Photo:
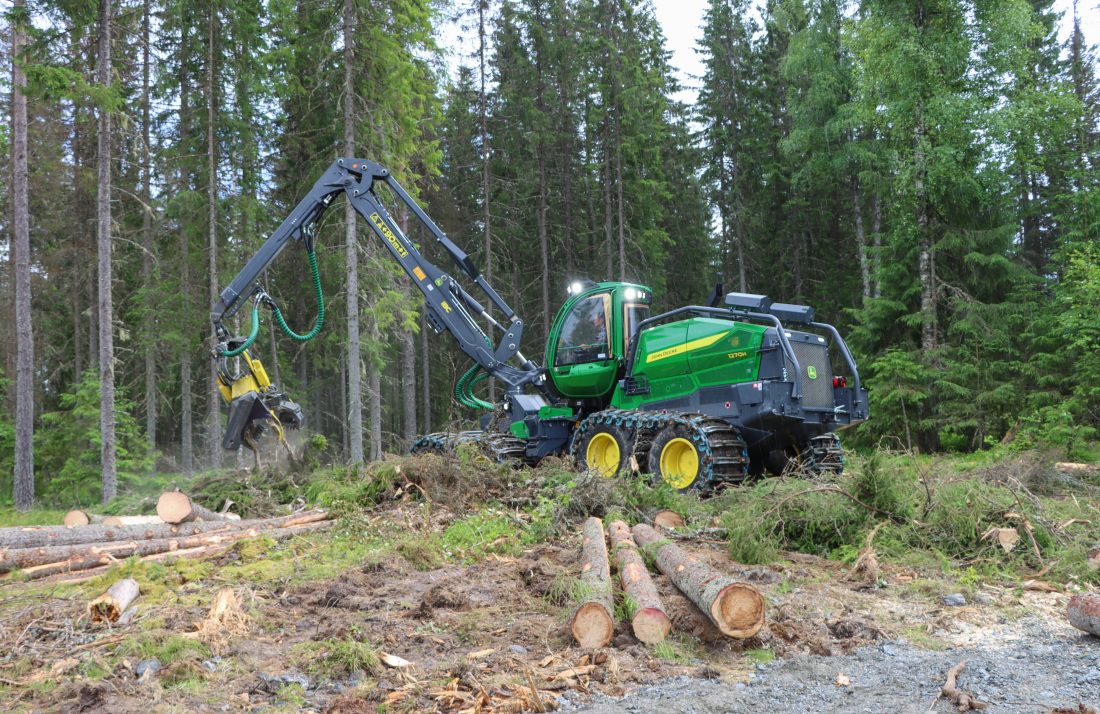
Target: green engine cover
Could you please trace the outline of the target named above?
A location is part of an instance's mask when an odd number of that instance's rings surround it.
[[[645,403],[674,399],[691,394],[701,388],[753,381],[758,377],[762,336],[768,328],[748,323],[735,323],[727,320],[699,317],[661,325],[648,329],[641,334],[633,373],[636,380],[647,380],[649,394],[625,395],[620,387],[616,389],[611,402],[612,407],[625,409],[641,408]]]

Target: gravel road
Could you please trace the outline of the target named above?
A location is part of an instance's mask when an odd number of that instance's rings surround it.
[[[979,641],[932,652],[903,641],[891,641],[856,650],[842,657],[803,656],[759,666],[747,684],[681,677],[635,691],[622,698],[595,697],[585,702],[575,702],[575,710],[596,714],[660,714],[736,712],[955,712],[955,708],[942,698],[933,705],[948,669],[963,659],[969,663],[959,679],[959,686],[989,704],[989,712],[1047,713],[1059,707],[1074,711],[1080,703],[1100,709],[1100,640],[1045,618],[1029,616],[1000,628],[990,628]],[[851,686],[836,686],[837,675],[843,673],[851,681]]]

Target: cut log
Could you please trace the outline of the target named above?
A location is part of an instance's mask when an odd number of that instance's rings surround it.
[[[699,559],[662,538],[652,527],[640,523],[632,528],[636,543],[651,552],[659,569],[727,636],[742,639],[752,637],[761,629],[765,620],[765,606],[763,596],[753,587],[723,575]]]
[[[598,518],[592,517],[585,521],[582,533],[582,561],[580,579],[583,589],[581,602],[572,619],[571,632],[581,648],[605,647],[611,640],[614,630],[612,589],[609,563],[602,521]]]
[[[1090,593],[1080,593],[1071,597],[1067,605],[1067,611],[1069,622],[1073,627],[1096,636],[1100,638],[1100,594]]]
[[[676,512],[668,509],[663,509],[655,513],[652,520],[655,527],[672,530],[683,527],[685,523],[684,519]]]
[[[21,526],[0,528],[0,561],[4,560],[6,549],[46,546],[99,543],[110,541],[147,539],[182,536],[226,530],[238,530],[244,528],[284,527],[326,520],[330,517],[327,511],[318,509],[274,518],[207,523],[173,524],[158,524],[123,526],[93,525],[76,528],[61,526]]]
[[[131,556],[139,556],[142,560],[151,559],[146,557],[167,553],[227,545],[244,539],[262,536],[278,541],[304,533],[328,529],[332,524],[331,520],[309,524],[264,530],[251,529],[227,531],[177,538],[98,544],[76,548],[65,546],[60,547],[59,554],[64,555],[65,551],[74,550],[69,557],[55,561],[47,560],[18,571],[19,576],[28,580],[35,580],[69,572],[77,572],[100,567]],[[53,549],[34,549],[49,551]]]
[[[141,515],[139,516],[108,516],[103,518],[102,525],[115,526],[144,525],[161,524],[165,522],[155,515]]]
[[[108,516],[93,514],[80,510],[71,510],[64,517],[63,524],[68,527],[92,525],[104,525],[113,526],[159,524],[164,522],[157,516],[120,516],[112,515]]]
[[[1084,463],[1068,462],[1056,462],[1055,469],[1063,473],[1070,474],[1077,474],[1090,475],[1100,472],[1100,465]]]
[[[628,525],[621,521],[613,521],[608,528],[611,545],[621,583],[632,609],[631,624],[635,636],[639,641],[649,644],[659,643],[666,638],[671,628],[671,623],[643,560],[636,547]]]
[[[206,521],[228,521],[241,519],[236,514],[224,513],[219,513],[195,503],[184,493],[177,491],[170,491],[162,494],[157,503],[157,514],[165,523],[178,524],[199,520]]]
[[[140,590],[137,581],[131,578],[126,578],[115,583],[103,594],[91,601],[87,606],[87,612],[92,623],[102,622],[113,623],[117,621],[126,609],[139,594]]]

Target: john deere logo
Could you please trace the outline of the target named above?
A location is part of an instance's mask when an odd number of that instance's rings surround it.
[[[817,372],[816,367],[812,366],[807,366],[807,375],[811,380],[815,380],[817,377]]]

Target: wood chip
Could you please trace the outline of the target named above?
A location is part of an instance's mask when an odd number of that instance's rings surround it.
[[[392,668],[406,668],[410,666],[411,662],[395,655],[384,652],[380,652],[380,661],[385,665]]]
[[[468,653],[467,656],[468,659],[473,660],[480,659],[488,656],[492,654],[496,651],[495,648],[488,648],[486,649],[480,650]]]
[[[1050,593],[1059,592],[1058,588],[1046,582],[1037,580],[1028,580],[1023,583],[1024,590],[1040,592],[1046,592]]]
[[[835,680],[835,685],[839,687],[851,687],[851,682],[849,677],[842,673],[838,673],[838,674]]]
[[[555,675],[551,680],[565,680],[589,674],[596,669],[596,665],[583,665],[585,666],[572,667],[564,670]]]

